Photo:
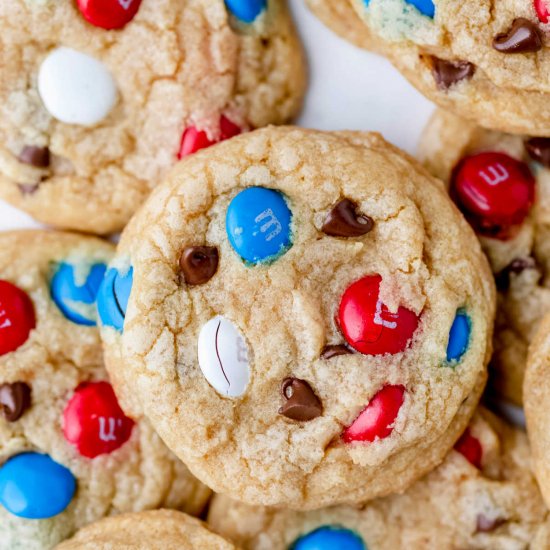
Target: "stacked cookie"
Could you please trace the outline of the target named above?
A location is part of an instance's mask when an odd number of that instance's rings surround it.
[[[0,7],[7,23],[1,39],[0,196],[55,227],[103,235],[123,229],[118,246],[97,237],[54,231],[0,233],[0,548],[348,550],[411,548],[550,548],[550,470],[546,405],[550,318],[542,319],[546,301],[545,187],[550,147],[542,137],[526,140],[496,130],[545,135],[550,129],[545,109],[545,3],[520,8],[510,0],[497,10],[487,3],[420,0],[309,0],[314,12],[354,43],[387,55],[427,95],[493,129],[489,131],[442,111],[426,132],[422,157],[429,170],[376,134],[350,131],[328,132],[264,125],[287,122],[296,114],[304,89],[306,68],[283,0],[15,0]],[[525,401],[532,453],[526,435],[479,405],[488,379],[501,395],[521,405],[525,370]],[[530,73],[532,78],[507,81],[515,74]]]

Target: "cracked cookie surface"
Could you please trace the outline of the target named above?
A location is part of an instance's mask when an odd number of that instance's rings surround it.
[[[473,123],[445,111],[437,111],[426,128],[419,149],[419,155],[429,171],[446,182],[458,206],[475,227],[496,279],[498,291],[498,306],[495,329],[491,384],[506,399],[518,405],[523,403],[523,383],[529,345],[550,305],[550,250],[548,246],[550,235],[550,162],[543,156],[550,147],[546,140],[485,130]],[[523,189],[527,189],[533,194],[516,194]],[[470,202],[468,196],[478,196]]]
[[[297,113],[304,90],[305,72],[302,51],[283,0],[270,0],[253,21],[241,21],[219,0],[131,0],[125,4],[139,5],[137,13],[124,27],[106,30],[94,19],[100,11],[123,0],[97,2],[14,0],[0,5],[1,34],[0,39],[0,196],[43,222],[59,227],[101,234],[119,231],[152,189],[180,157],[239,132],[273,123],[285,123]]]
[[[285,550],[289,548],[335,548],[338,541],[343,548],[382,550],[438,548],[442,549],[471,548],[492,550],[530,548],[537,550],[545,550],[547,512],[531,469],[529,447],[525,433],[508,425],[481,408],[474,417],[465,436],[455,450],[451,451],[441,466],[416,483],[403,494],[375,500],[361,507],[335,507],[309,512],[295,512],[247,506],[222,496],[215,496],[209,511],[208,521],[215,530],[246,550]]]
[[[544,2],[507,0],[496,2],[492,0],[457,2],[453,0],[306,0],[313,12],[331,28],[354,43],[385,55],[407,79],[427,97],[442,107],[474,121],[484,127],[506,132],[545,136],[550,135],[550,110],[547,103],[550,90],[550,56],[548,49],[549,17]]]
[[[315,509],[338,502],[358,502],[403,489],[443,460],[472,415],[485,382],[495,303],[494,286],[486,260],[474,235],[446,195],[443,184],[377,135],[354,132],[325,133],[293,128],[272,127],[235,138],[184,160],[155,192],[125,230],[110,269],[108,291],[99,303],[107,366],[123,406],[134,415],[146,415],[169,446],[197,476],[215,489],[247,502]]]
[[[209,530],[207,526],[198,520],[181,513],[167,510],[158,510],[146,512],[122,515],[101,520],[81,530],[71,539],[57,546],[55,550],[100,550],[128,548],[134,550],[232,550],[234,546]]]
[[[124,415],[117,402],[104,369],[100,338],[95,322],[95,295],[105,267],[113,255],[114,247],[105,241],[66,233],[28,231],[0,233],[0,549],[5,550],[29,549],[46,550],[70,536],[80,527],[106,516],[164,506],[178,508],[193,514],[200,513],[211,494],[165,446],[145,419],[135,422]]]

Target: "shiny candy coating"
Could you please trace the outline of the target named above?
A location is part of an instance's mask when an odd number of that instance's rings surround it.
[[[96,311],[95,304],[98,292],[107,267],[103,264],[96,264],[91,267],[84,281],[78,281],[78,276],[74,265],[63,262],[58,267],[50,283],[51,297],[66,318],[76,324],[91,326],[96,326]]]
[[[434,18],[435,14],[435,6],[433,0],[404,0],[409,4],[413,6],[421,13],[426,16],[430,18]]]
[[[455,450],[461,454],[474,466],[480,470],[482,466],[482,458],[483,452],[482,447],[478,439],[472,436],[469,427],[457,442],[455,445]]]
[[[545,24],[549,23],[550,17],[550,4],[549,0],[534,0],[534,4],[535,10],[540,21]]]
[[[248,24],[253,23],[256,19],[267,7],[267,0],[225,0],[225,4],[229,12],[233,14],[238,19]]]
[[[458,363],[468,348],[471,332],[471,321],[468,315],[462,310],[458,310],[450,330],[446,356],[447,362],[452,363]]]
[[[323,526],[299,538],[290,548],[290,550],[368,550],[362,539],[358,534],[351,530],[340,526]]]
[[[342,438],[345,443],[360,442],[371,442],[377,439],[383,439],[391,435],[394,423],[398,415],[404,401],[406,389],[402,386],[398,386],[388,385],[381,389],[371,400],[350,426],[345,429],[342,434]]]
[[[382,280],[380,275],[369,275],[355,282],[347,288],[342,297],[338,313],[338,322],[346,340],[355,350],[367,355],[393,354],[401,352],[407,347],[418,325],[418,318],[415,313],[401,306],[396,313],[391,313],[379,298],[379,288]]]
[[[117,331],[122,332],[128,303],[132,287],[133,279],[133,269],[131,266],[126,273],[122,274],[115,268],[109,268],[99,289],[97,300],[97,306],[98,312],[102,325],[115,328]]]
[[[63,430],[66,440],[75,446],[79,453],[84,457],[93,458],[100,455],[110,453],[121,447],[130,437],[135,423],[126,416],[120,407],[111,385],[107,382],[91,382],[80,384],[66,406],[63,415]]]
[[[58,515],[68,507],[76,490],[76,479],[68,469],[52,460],[48,455],[31,452],[27,452],[12,457],[0,467],[0,504],[9,512],[17,517],[31,519],[46,519]]]
[[[8,281],[0,280],[0,355],[14,351],[26,342],[32,329],[36,327],[36,321],[33,303],[26,293]]]
[[[503,240],[512,237],[528,215],[535,199],[535,181],[527,165],[503,153],[497,152],[484,152],[463,158],[454,171],[451,184],[451,196],[478,234]]]
[[[197,129],[196,125],[186,128],[182,136],[178,157],[179,160],[202,149],[209,147],[218,142],[234,137],[242,132],[241,128],[223,115],[220,118],[220,132],[218,140],[213,140],[208,137],[206,131]]]
[[[249,264],[255,264],[273,261],[282,255],[292,246],[291,235],[292,214],[283,195],[277,191],[261,187],[250,187],[238,193],[233,199],[229,205],[226,216],[226,230],[230,244],[240,257]]]
[[[84,18],[91,24],[95,26],[106,30],[119,29],[123,27],[127,24],[134,18],[138,11],[142,0],[77,0],[78,7]]]

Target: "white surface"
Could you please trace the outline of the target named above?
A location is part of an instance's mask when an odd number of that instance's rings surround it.
[[[434,107],[416,91],[386,60],[355,47],[336,36],[319,22],[307,9],[303,0],[290,0],[299,30],[307,51],[309,63],[310,86],[303,111],[298,123],[306,127],[330,130],[341,129],[372,130],[382,133],[386,139],[414,154],[419,135]],[[0,201],[0,230],[36,226],[29,217],[6,205]]]

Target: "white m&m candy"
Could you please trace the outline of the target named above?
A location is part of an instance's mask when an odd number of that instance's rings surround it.
[[[117,96],[117,89],[113,78],[103,63],[88,55],[66,47],[61,47],[52,51],[43,61],[39,70],[38,79],[38,90],[45,107],[52,116],[61,122],[86,126],[95,125],[107,116],[115,104]]]
[[[233,324],[222,316],[216,316],[205,324],[201,329],[198,340],[198,355],[199,365],[206,379],[220,394],[230,397],[239,397],[245,392],[250,376],[247,348],[244,339]]]

